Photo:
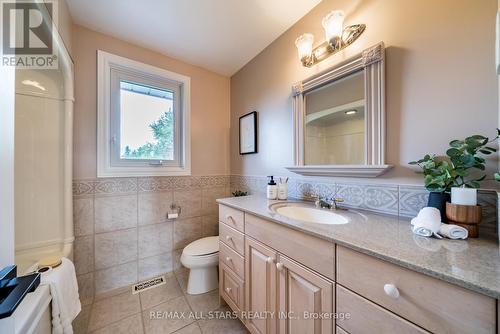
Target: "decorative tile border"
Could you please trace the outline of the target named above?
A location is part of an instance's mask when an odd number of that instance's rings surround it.
[[[419,210],[427,205],[428,199],[428,192],[421,186],[399,186],[399,215],[406,217],[414,217],[418,214]]]
[[[73,180],[73,196],[81,196],[97,194],[128,194],[137,192],[137,178],[101,178],[103,179],[87,180]]]
[[[411,218],[416,216],[421,208],[426,206],[428,198],[428,193],[423,186],[405,185],[400,185],[349,183],[336,183],[327,179],[319,178],[298,178],[289,178],[289,197],[310,200],[315,196],[329,197],[334,196],[345,199],[343,205],[352,208],[358,208],[385,214],[396,215],[402,217]],[[496,192],[482,190],[478,191],[478,201],[483,207],[483,222],[481,226],[486,230],[498,232],[497,221],[497,196]],[[231,191],[239,190],[246,191],[250,194],[265,194],[267,178],[262,176],[251,176],[231,175],[230,186]]]
[[[102,179],[94,181],[95,189],[95,194],[126,194],[133,193],[137,192],[137,178],[107,178],[106,179]]]
[[[171,177],[151,177],[129,178],[107,178],[87,180],[73,180],[73,195],[77,197],[89,195],[105,195],[110,194],[115,195],[146,192],[158,192],[183,189],[194,189],[203,188],[222,187],[229,186],[230,176],[219,175],[215,176],[193,176]]]
[[[347,207],[363,209],[376,212],[404,217],[414,217],[423,206],[427,205],[428,193],[422,186],[402,185],[389,185],[350,183],[336,183],[327,179],[317,178],[297,178],[289,178],[289,197],[308,200],[317,195],[325,197],[330,196],[335,196],[343,198]],[[266,176],[217,175],[213,176],[150,177],[130,178],[108,178],[88,180],[73,180],[73,196],[78,197],[83,197],[91,195],[113,195],[170,191],[174,190],[208,188],[229,186],[232,193],[236,190],[246,191],[250,194],[265,194],[267,181]],[[497,226],[497,196],[495,192],[481,190],[478,197],[479,203],[483,206],[484,226]],[[494,227],[497,234],[498,227]]]

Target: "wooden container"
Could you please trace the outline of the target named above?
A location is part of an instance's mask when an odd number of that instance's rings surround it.
[[[453,224],[464,227],[468,230],[469,237],[476,238],[478,237],[478,226],[481,221],[482,217],[482,209],[480,205],[471,206],[467,205],[459,205],[446,202],[446,214],[449,224]]]

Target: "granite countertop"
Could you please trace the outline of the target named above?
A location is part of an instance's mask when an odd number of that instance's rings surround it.
[[[276,203],[284,203],[284,201],[268,200],[261,196],[245,196],[229,198],[217,199],[218,203],[240,210],[338,244],[390,262],[495,298],[500,299],[500,250],[497,240],[476,238],[477,239],[458,240],[427,238],[414,235],[410,229],[409,219],[383,215],[355,209],[346,211],[334,211],[349,219],[349,223],[342,225],[328,225],[304,222],[290,219],[279,215],[269,209],[269,205]],[[290,200],[287,202],[304,202]]]

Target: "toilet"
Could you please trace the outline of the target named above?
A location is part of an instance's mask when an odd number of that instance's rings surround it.
[[[218,273],[217,268],[219,257],[219,236],[212,236],[199,239],[191,243],[184,248],[180,260],[183,265],[190,270],[187,291],[188,294],[201,294],[216,289],[218,286]]]

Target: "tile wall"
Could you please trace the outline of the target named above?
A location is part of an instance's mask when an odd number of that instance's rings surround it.
[[[230,196],[231,191],[238,190],[247,191],[251,194],[265,194],[267,179],[261,176],[233,176],[160,177],[136,178],[112,178],[89,180],[77,180],[73,182],[75,240],[74,257],[82,302],[90,303],[96,294],[102,294],[160,274],[174,271],[180,267],[179,257],[184,246],[197,238],[218,234],[218,208],[215,199]],[[422,186],[351,183],[333,182],[326,178],[296,178],[289,179],[289,197],[307,199],[314,195],[342,197],[345,206],[409,218],[414,217],[427,202],[428,194]],[[483,207],[483,222],[480,226],[481,235],[498,237],[497,210],[497,196],[496,192],[480,191],[478,200]],[[180,205],[182,209],[179,219],[172,222],[166,220],[166,213],[172,203]]]
[[[229,176],[200,176],[196,177],[113,178],[90,180],[74,180],[73,185],[75,241],[74,248],[74,260],[83,304],[90,303],[96,294],[102,294],[163,273],[171,272],[180,266],[179,260],[183,247],[192,241],[204,236],[218,235],[218,209],[215,199],[229,196]],[[166,214],[173,202],[181,207],[181,214],[176,221],[167,221]]]
[[[401,217],[411,218],[416,216],[420,209],[426,206],[428,198],[428,193],[423,186],[391,184],[393,185],[357,183],[347,183],[333,182],[327,178],[299,178],[290,178],[288,187],[289,197],[301,199],[309,199],[313,196],[317,195],[325,197],[339,197],[344,199],[343,205],[347,207],[362,209],[384,214],[397,215]],[[483,220],[480,226],[481,236],[494,237],[498,236],[497,211],[497,192],[480,190],[478,194],[478,203],[483,206]],[[247,191],[251,194],[265,194],[267,178],[260,176],[246,176],[232,175],[230,179],[230,191],[240,190]]]

